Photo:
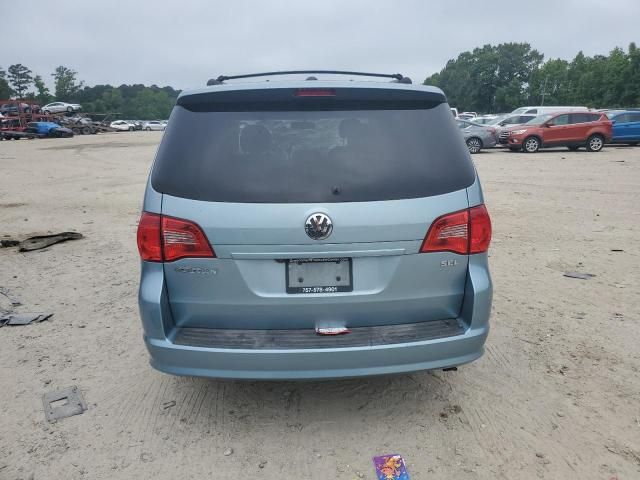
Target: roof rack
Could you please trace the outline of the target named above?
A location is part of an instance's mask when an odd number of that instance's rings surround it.
[[[209,79],[206,86],[219,85],[227,80],[257,77],[296,74],[325,74],[340,75],[363,76],[389,78],[398,83],[412,84],[412,82],[410,78],[398,73],[396,74],[369,73],[363,72],[343,71],[331,70],[295,70],[291,71],[279,71],[229,76],[221,75],[214,79]],[[306,80],[314,80],[317,78],[310,77]]]

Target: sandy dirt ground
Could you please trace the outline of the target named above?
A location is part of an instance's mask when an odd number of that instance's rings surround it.
[[[0,310],[51,311],[55,316],[41,324],[0,328],[0,479],[346,479],[375,479],[371,456],[397,452],[404,456],[412,479],[639,479],[640,471],[640,148],[616,147],[594,154],[561,149],[530,155],[498,151],[474,155],[494,224],[491,264],[495,285],[492,329],[483,358],[454,372],[434,372],[334,382],[241,382],[172,377],[151,370],[142,340],[136,300],[139,269],[135,233],[146,177],[161,135],[151,131],[64,139],[0,142],[0,235],[21,239],[31,235],[70,230],[82,232],[86,238],[23,254],[12,248],[0,249]],[[51,425],[44,419],[42,393],[77,385],[89,406],[86,412]],[[595,274],[589,281],[563,277],[568,270]]]

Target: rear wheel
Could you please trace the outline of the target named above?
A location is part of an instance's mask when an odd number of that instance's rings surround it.
[[[466,142],[468,148],[470,153],[473,154],[480,152],[482,148],[482,142],[479,138],[475,137],[470,137]]]
[[[529,153],[534,153],[538,151],[540,147],[540,140],[536,137],[530,136],[532,137],[527,137],[523,143],[523,147],[526,152]]]
[[[75,135],[79,135],[81,132],[81,130],[79,128],[75,127],[73,129],[72,127],[72,131]]]
[[[581,147],[577,146],[568,146],[568,149],[571,151],[576,151]]]
[[[598,152],[603,148],[604,144],[604,139],[601,135],[595,134],[587,139],[586,147],[587,151],[594,152]]]
[[[134,131],[134,127],[132,126],[130,126],[128,130],[130,131]]]
[[[151,131],[151,129],[152,128],[148,127],[144,130],[149,131]]]
[[[82,128],[82,134],[87,135],[91,134],[92,132],[90,127],[86,126]]]

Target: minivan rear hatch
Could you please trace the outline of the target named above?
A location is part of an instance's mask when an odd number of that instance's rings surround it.
[[[316,326],[322,319],[351,326],[388,324],[456,317],[461,306],[468,257],[450,252],[418,253],[431,223],[440,216],[469,208],[466,189],[475,179],[474,169],[442,93],[404,85],[339,87],[329,82],[313,82],[313,88],[303,84],[288,88],[220,88],[180,97],[173,111],[150,177],[154,189],[163,194],[161,214],[191,221],[200,227],[215,251],[215,259],[187,258],[165,264],[165,275],[174,319],[179,325],[218,328],[296,328]],[[292,283],[314,277],[314,268],[305,265],[322,259],[335,261],[336,286],[343,287],[348,275],[349,286],[332,291],[292,291]],[[306,224],[315,217],[331,221],[331,232],[320,239],[310,234]],[[306,309],[313,304],[323,305],[321,310]]]

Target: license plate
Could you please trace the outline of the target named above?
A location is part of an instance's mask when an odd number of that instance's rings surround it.
[[[352,278],[352,258],[323,258],[321,259],[294,259],[286,261],[286,290],[288,294],[315,293],[328,293],[349,292],[353,291]]]

